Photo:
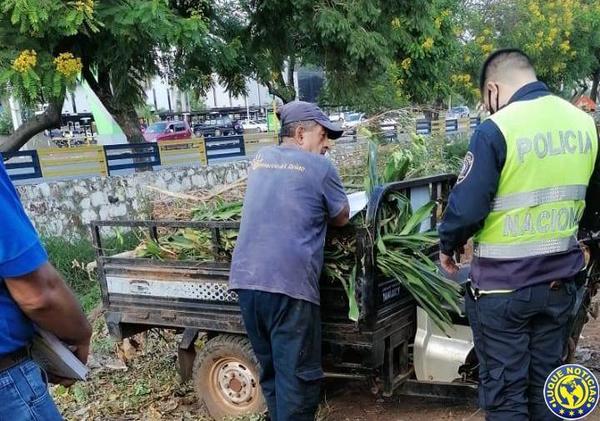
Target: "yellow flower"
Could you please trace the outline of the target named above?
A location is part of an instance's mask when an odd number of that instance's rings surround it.
[[[19,55],[13,62],[12,67],[15,70],[19,72],[24,73],[36,66],[37,62],[37,53],[33,50],[23,50]]]
[[[82,67],[82,63],[80,58],[74,57],[72,53],[68,52],[59,54],[59,56],[54,59],[54,63],[58,72],[67,78],[73,78],[78,75],[81,71]]]
[[[493,51],[493,47],[492,44],[485,44],[481,46],[482,52],[485,54],[489,54]]]
[[[74,2],[75,8],[80,12],[84,12],[88,14],[89,14],[93,13],[94,5],[95,4],[94,0],[78,0]]]
[[[570,44],[569,40],[566,40],[562,42],[559,47],[562,53],[564,53],[568,52],[570,48]]]
[[[434,41],[432,37],[429,37],[423,42],[422,47],[425,51],[429,50],[433,47],[434,43]]]
[[[413,60],[409,57],[406,57],[401,63],[401,67],[406,71],[408,71],[411,65],[412,61]]]
[[[395,28],[397,29],[401,27],[401,22],[399,18],[397,17],[393,19],[391,23],[393,28]]]

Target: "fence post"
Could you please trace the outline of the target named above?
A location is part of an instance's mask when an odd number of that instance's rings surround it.
[[[100,174],[103,176],[107,176],[109,175],[107,159],[106,158],[106,153],[103,146],[99,146],[97,150],[98,157],[98,161],[100,165]]]
[[[38,152],[37,150],[33,150],[31,156],[32,162],[34,169],[34,174],[36,174],[39,178],[43,178],[43,174],[39,157]]]
[[[106,170],[107,176],[110,176],[110,169],[108,155],[106,145],[102,145],[102,148],[104,156],[104,161],[106,164]]]
[[[208,161],[207,154],[206,146],[204,137],[201,137],[198,142],[198,143],[197,147],[200,155],[200,161],[202,165],[207,165]]]
[[[241,156],[245,156],[246,154],[245,145],[245,141],[243,136],[241,135],[238,136],[241,138],[240,145],[240,150]]]

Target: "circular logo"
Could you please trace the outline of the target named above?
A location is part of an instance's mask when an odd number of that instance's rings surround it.
[[[465,156],[463,162],[461,170],[458,176],[456,184],[459,184],[466,179],[472,169],[475,157],[471,151],[468,151]]]
[[[598,381],[592,372],[583,366],[575,364],[569,364],[558,367],[548,377],[544,386],[544,393],[545,401],[548,407],[554,414],[563,419],[568,420],[575,420],[583,418],[590,414],[595,408],[598,402],[599,385]]]

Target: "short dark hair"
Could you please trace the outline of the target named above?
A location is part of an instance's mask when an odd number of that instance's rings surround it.
[[[500,64],[505,62],[510,61],[514,68],[524,70],[531,70],[535,75],[535,70],[529,56],[521,50],[517,48],[506,48],[497,50],[490,54],[483,64],[481,70],[479,82],[480,91],[483,91],[485,83],[489,75],[494,73]]]
[[[304,127],[305,129],[309,129],[319,124],[313,120],[305,120],[303,121],[298,121],[286,124],[281,128],[281,137],[294,137],[296,129],[299,127]]]

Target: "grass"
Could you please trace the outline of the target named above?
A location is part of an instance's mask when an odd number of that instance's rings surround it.
[[[42,239],[49,256],[49,260],[60,273],[79,299],[86,313],[94,309],[100,303],[100,290],[94,270],[88,272],[87,266],[96,259],[95,250],[90,240],[86,238],[69,241],[59,237],[46,237]],[[133,249],[139,243],[139,239],[133,233],[117,234],[113,237],[105,240],[104,248],[118,252]]]

